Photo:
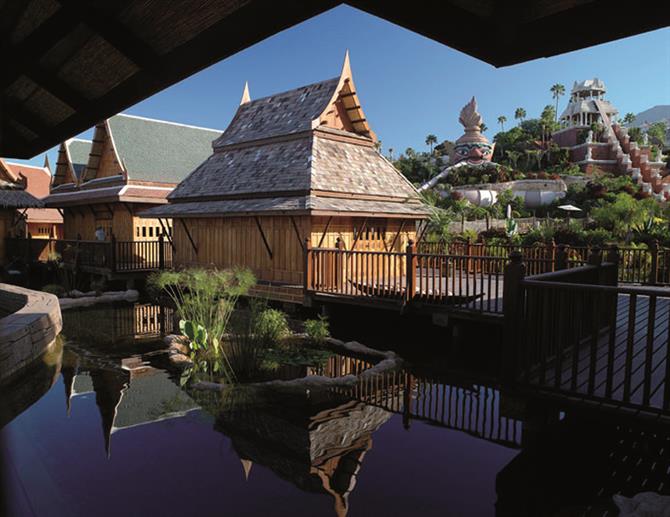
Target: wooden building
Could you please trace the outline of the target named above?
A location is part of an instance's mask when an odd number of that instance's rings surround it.
[[[241,103],[230,125],[213,144],[213,154],[201,164],[168,196],[169,204],[149,210],[145,215],[177,219],[173,238],[176,266],[250,267],[262,283],[302,285],[306,239],[314,247],[335,247],[338,237],[346,249],[401,251],[416,234],[416,222],[426,218],[429,212],[413,185],[380,154],[375,145],[377,140],[366,119],[354,83],[347,54],[340,76],[331,79],[252,101],[246,85]]]
[[[8,237],[18,237],[22,236],[23,228],[23,213],[28,209],[43,207],[43,203],[25,190],[25,177],[23,182],[12,182],[0,179],[0,267],[7,263],[10,250],[7,249],[8,241]]]
[[[14,227],[14,236],[46,239],[51,238],[62,238],[62,232],[63,218],[57,209],[49,208],[38,208],[30,207],[20,212],[20,216]],[[49,195],[49,191],[52,178],[51,172],[47,161],[44,167],[36,167],[7,161],[0,159],[0,179],[10,183],[22,183],[25,187],[25,191],[38,199],[42,199]]]
[[[171,222],[154,219],[139,219],[138,212],[149,207],[166,203],[166,197],[191,169],[201,162],[210,152],[212,140],[220,136],[221,131],[122,114],[118,114],[98,124],[95,128],[92,142],[73,140],[62,143],[50,195],[46,200],[47,206],[62,209],[64,216],[64,239],[96,240],[96,229],[102,228],[108,241],[114,236],[118,241],[138,241],[155,240],[163,232],[170,232]]]

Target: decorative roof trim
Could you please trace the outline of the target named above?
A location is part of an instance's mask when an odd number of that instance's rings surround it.
[[[176,122],[157,119],[141,116],[124,113],[119,113],[114,116],[121,117],[125,117],[137,119],[146,121],[153,122],[188,128],[209,131],[214,132],[221,135],[222,130],[214,128],[209,128],[198,126],[185,124]]]

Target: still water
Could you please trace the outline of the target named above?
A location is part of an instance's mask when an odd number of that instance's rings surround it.
[[[373,515],[403,516],[572,515],[617,515],[610,495],[621,492],[631,496],[645,488],[662,491],[669,446],[667,434],[632,429],[619,423],[593,425],[565,412],[546,425],[546,415],[528,417],[528,403],[485,384],[415,368],[410,363],[376,381],[350,389],[294,390],[288,393],[266,388],[233,388],[220,393],[184,387],[162,353],[155,309],[139,306],[66,313],[63,340],[24,376],[3,388],[0,440],[3,467],[3,497],[7,515],[69,516],[144,515],[314,516]],[[319,366],[291,366],[291,376],[319,373],[333,376],[360,358],[331,355]],[[646,460],[657,465],[641,475]],[[641,477],[632,483],[627,468]]]

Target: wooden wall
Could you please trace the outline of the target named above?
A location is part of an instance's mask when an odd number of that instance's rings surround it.
[[[77,235],[81,235],[81,240],[95,240],[96,227],[101,226],[106,231],[108,240],[114,234],[118,241],[139,241],[156,240],[162,230],[159,219],[146,219],[134,215],[142,209],[152,205],[143,205],[139,207],[131,207],[133,214],[121,203],[109,203],[72,207],[64,209],[64,239],[72,240],[77,239]],[[163,220],[163,225],[167,224],[168,232],[172,225],[172,220]]]
[[[300,237],[299,241],[289,217],[259,217],[258,219],[272,254],[271,260],[254,217],[206,218],[190,218],[174,221],[174,242],[176,249],[176,263],[183,267],[201,266],[226,268],[238,266],[249,267],[260,280],[302,284],[303,256],[301,243],[309,234],[309,217],[299,216],[294,218]],[[197,255],[184,229],[185,224],[198,250]]]
[[[328,222],[328,217],[295,216],[294,220],[298,229],[300,241],[289,216],[257,217],[273,254],[271,260],[254,217],[206,218],[190,218],[174,221],[175,263],[182,268],[195,266],[227,268],[237,266],[250,267],[260,280],[300,284],[303,280],[303,252],[301,244],[308,235],[314,248],[318,246]],[[394,219],[369,219],[368,221],[368,232],[358,241],[356,249],[382,249],[389,248],[402,223]],[[338,236],[343,239],[349,250],[354,240],[354,231],[362,227],[365,218],[333,217],[323,240],[322,247],[334,247]],[[415,223],[408,220],[393,249],[397,251],[404,250],[408,240],[415,237]],[[182,224],[186,225],[198,251],[194,250]]]
[[[365,226],[365,229],[355,245],[357,250],[404,251],[409,239],[416,239],[415,221],[406,219],[404,226],[400,219],[374,218],[369,218],[365,224],[365,218],[337,217],[312,217],[311,241],[313,247],[318,247],[325,230],[326,232],[321,247],[328,248],[334,248],[338,237],[343,240],[346,249],[351,249],[355,239],[355,235]],[[402,231],[396,240],[392,250],[390,248],[397,233],[401,230],[402,225]]]

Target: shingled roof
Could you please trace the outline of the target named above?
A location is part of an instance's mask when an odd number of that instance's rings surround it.
[[[81,178],[81,176],[87,164],[92,142],[89,140],[75,138],[67,141],[66,144],[74,172],[77,179]]]
[[[254,101],[249,100],[246,88],[241,105],[227,129],[213,144],[214,152],[168,195],[171,206],[153,207],[144,215],[166,217],[262,212],[279,213],[302,211],[390,214],[421,217],[429,213],[412,184],[387,160],[375,148],[375,137],[360,106],[352,76],[347,55],[340,76]]]
[[[178,183],[210,154],[212,149],[212,141],[221,135],[221,130],[204,128],[124,114],[118,114],[107,120],[117,153],[130,179],[170,183]]]
[[[339,77],[330,79],[245,103],[241,104],[232,121],[221,137],[216,140],[213,145],[216,150],[222,146],[292,134],[312,129],[312,122],[319,117],[326,107],[335,93],[339,82]]]

